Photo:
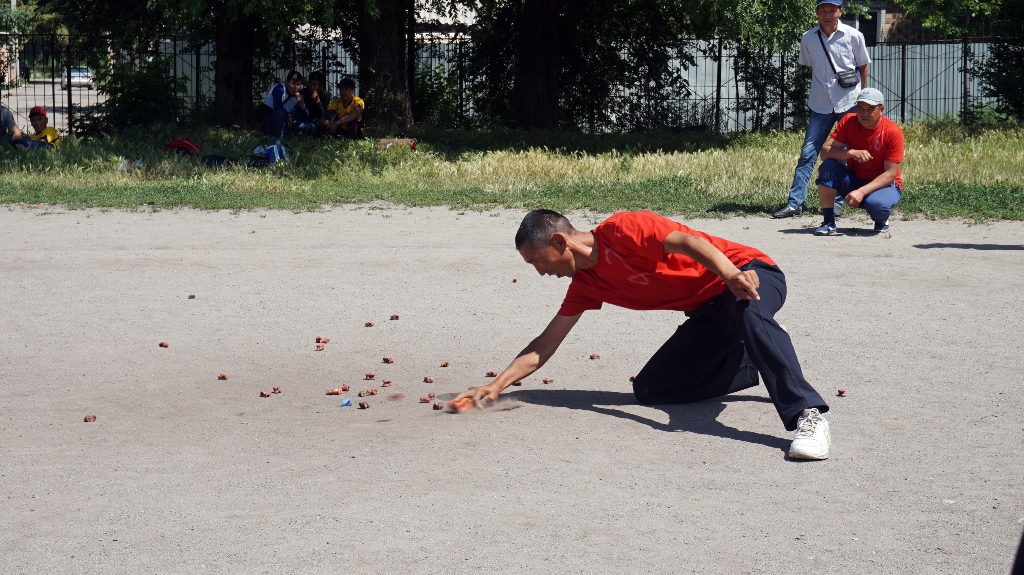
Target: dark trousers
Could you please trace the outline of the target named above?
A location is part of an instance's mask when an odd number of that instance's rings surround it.
[[[799,414],[806,408],[818,408],[822,413],[828,410],[827,404],[803,376],[791,339],[773,317],[784,304],[787,292],[784,274],[780,269],[756,259],[740,269],[756,271],[760,280],[759,301],[740,300],[728,291],[695,311],[687,313],[688,318],[654,355],[636,377],[633,386],[636,399],[642,404],[669,404],[694,402],[718,397],[756,386],[760,375],[786,429],[794,431]]]
[[[269,112],[264,118],[261,123],[261,128],[262,132],[273,138],[283,138],[285,131],[285,127],[287,123],[289,114],[285,109],[276,109]]]

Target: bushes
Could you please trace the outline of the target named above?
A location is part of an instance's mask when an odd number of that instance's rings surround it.
[[[110,68],[100,68],[97,72],[98,91],[107,98],[104,102],[92,108],[84,108],[75,121],[79,134],[94,135],[101,133],[121,132],[138,126],[177,122],[182,119],[186,104],[181,95],[186,91],[186,80],[173,75],[170,61],[161,57],[153,57],[144,60],[113,64]]]
[[[990,57],[982,64],[979,76],[982,80],[984,95],[997,98],[997,111],[1024,122],[1024,38],[1000,39],[990,45]]]

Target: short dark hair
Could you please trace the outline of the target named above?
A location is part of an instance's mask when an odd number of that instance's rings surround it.
[[[530,211],[524,218],[515,237],[516,250],[521,249],[524,243],[529,242],[533,248],[543,248],[549,245],[552,234],[557,233],[569,234],[575,230],[566,217],[555,211],[544,209]]]
[[[337,84],[337,88],[339,91],[345,88],[350,88],[354,90],[356,87],[355,81],[351,78],[346,77],[341,79]]]
[[[320,83],[321,87],[326,87],[326,77],[324,73],[320,71],[315,71],[310,73],[307,79],[307,82],[310,83],[317,81]]]
[[[290,70],[286,76],[286,82],[297,80],[301,83],[303,79],[303,77],[301,73],[295,70]]]

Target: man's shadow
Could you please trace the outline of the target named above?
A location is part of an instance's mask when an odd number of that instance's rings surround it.
[[[731,395],[689,404],[645,405],[650,408],[661,410],[669,416],[669,422],[664,424],[642,416],[615,409],[614,406],[635,406],[640,405],[631,392],[571,390],[541,390],[522,390],[507,394],[508,398],[532,404],[591,411],[628,420],[648,426],[658,431],[673,432],[681,431],[709,435],[762,445],[788,452],[789,440],[755,432],[739,430],[721,423],[717,419],[728,403],[740,401],[771,403],[769,399],[751,395]]]

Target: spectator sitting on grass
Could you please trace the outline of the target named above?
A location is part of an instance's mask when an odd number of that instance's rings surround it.
[[[293,119],[300,127],[299,132],[307,133],[309,129],[303,124],[310,124],[315,133],[322,125],[322,120],[326,111],[325,107],[330,98],[324,91],[326,84],[325,75],[321,72],[312,72],[309,77],[306,86],[299,93],[299,98],[301,105],[297,106],[293,113]]]
[[[12,145],[19,149],[43,149],[56,147],[60,147],[60,137],[56,130],[52,127],[48,127],[48,116],[45,108],[40,106],[35,106],[30,110],[29,117],[30,122],[35,132],[27,138],[20,138],[12,139]]]
[[[350,78],[343,78],[338,84],[339,97],[331,101],[328,106],[326,119],[324,123],[328,133],[335,135],[341,135],[349,139],[359,139],[363,138],[362,114],[365,108],[364,100],[355,95],[355,82]]]
[[[0,133],[9,133],[13,141],[22,138],[22,133],[16,122],[13,114],[10,109],[3,105],[0,99]]]
[[[293,133],[299,131],[312,135],[315,130],[315,126],[293,122],[293,115],[297,107],[305,109],[300,93],[303,77],[298,71],[293,70],[288,72],[285,81],[274,85],[257,111],[257,119],[261,125],[261,131],[272,137],[281,138],[287,133]]]

